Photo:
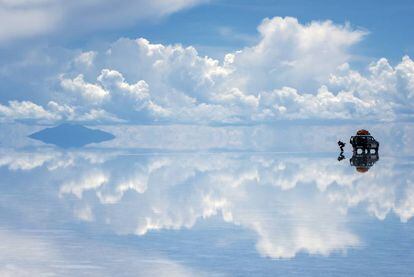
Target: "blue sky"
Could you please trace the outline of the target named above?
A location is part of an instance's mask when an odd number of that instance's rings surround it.
[[[406,54],[412,56],[414,51],[413,41],[414,31],[411,27],[413,23],[414,3],[408,0],[390,1],[376,1],[372,0],[358,1],[331,1],[327,0],[311,1],[300,0],[258,1],[213,0],[196,6],[184,9],[165,17],[154,19],[140,20],[131,26],[123,26],[112,30],[109,28],[87,35],[76,33],[69,36],[65,34],[58,34],[58,36],[43,38],[48,44],[73,48],[80,48],[91,47],[98,41],[105,41],[109,42],[125,36],[131,38],[144,37],[154,42],[167,44],[174,43],[181,43],[187,45],[197,45],[209,55],[218,55],[225,51],[240,49],[252,42],[257,36],[256,26],[266,17],[287,16],[297,17],[301,22],[305,23],[314,20],[331,20],[338,23],[348,22],[354,26],[368,30],[371,34],[365,39],[360,52],[374,58],[385,56],[391,60],[396,61]],[[222,32],[225,28],[229,29],[229,33]]]
[[[5,0],[0,3],[0,51],[0,120],[4,122],[15,121],[45,122],[74,121],[94,123],[182,123],[207,124],[260,123],[284,120],[361,120],[389,121],[412,120],[414,94],[413,29],[413,3],[409,1],[285,1],[223,1],[218,0],[132,1],[59,1]]]
[[[359,49],[361,53],[373,58],[387,56],[390,60],[397,61],[405,54],[412,56],[414,52],[413,40],[414,30],[410,28],[414,23],[413,15],[414,11],[414,3],[410,1],[375,1],[371,0],[361,1],[352,0],[348,1],[315,1],[297,0],[289,1],[285,0],[279,1],[236,1],[218,0],[176,13],[160,21],[147,24],[139,24],[122,32],[122,36],[134,37],[143,36],[153,41],[163,43],[183,43],[189,45],[196,45],[205,46],[207,54],[216,55],[215,51],[220,54],[220,50],[226,51],[239,49],[254,42],[249,40],[257,37],[257,26],[265,17],[286,16],[297,17],[301,22],[305,23],[315,20],[330,20],[341,24],[347,22],[356,27],[368,30],[370,34],[364,41]],[[119,32],[109,32],[108,37],[114,40],[119,36]],[[219,31],[224,28],[228,28],[233,32],[226,37],[225,33]]]

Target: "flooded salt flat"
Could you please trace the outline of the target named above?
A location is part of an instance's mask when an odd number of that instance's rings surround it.
[[[200,130],[216,139],[207,139],[208,145],[202,143],[200,132],[196,133],[189,127],[187,142],[181,137],[173,144],[174,139],[161,137],[146,140],[135,130],[124,132],[127,139],[119,135],[112,141],[80,148],[63,149],[27,139],[23,134],[33,132],[23,126],[7,127],[14,130],[15,140],[2,139],[0,163],[0,236],[3,243],[0,249],[0,273],[12,275],[28,274],[70,276],[76,275],[109,276],[188,276],[213,275],[224,276],[245,275],[342,276],[357,275],[408,276],[414,274],[412,247],[414,243],[414,158],[410,155],[412,134],[410,126],[406,126],[392,144],[392,136],[377,135],[382,141],[379,158],[362,173],[349,163],[352,155],[348,147],[343,161],[337,161],[336,137],[322,152],[322,145],[316,145],[307,152],[302,145],[296,146],[304,137],[283,142],[290,151],[282,152],[270,146],[278,131],[262,127],[248,131],[248,127],[231,127]],[[135,136],[131,147],[115,147],[122,141],[126,141]],[[147,147],[135,148],[138,140]],[[311,134],[309,128],[300,133]],[[229,139],[224,134],[234,134]],[[155,126],[151,132],[159,132]]]

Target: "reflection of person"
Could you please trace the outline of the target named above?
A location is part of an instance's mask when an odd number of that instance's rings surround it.
[[[341,151],[337,159],[339,161],[343,160],[344,158],[345,160],[345,156],[343,155],[344,151],[344,149],[343,149],[345,145],[345,143],[339,140],[338,143],[337,143],[340,148],[340,152]]]
[[[341,152],[343,152],[343,149],[346,144],[343,142],[339,140],[338,143],[339,148],[340,146]]]

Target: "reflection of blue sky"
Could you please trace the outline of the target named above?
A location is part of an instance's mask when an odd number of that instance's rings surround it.
[[[383,245],[390,253],[382,253],[383,249],[375,249],[379,243],[389,243],[380,239],[388,232],[392,232],[392,238],[402,245],[413,239],[408,233],[414,213],[414,189],[413,160],[403,157],[397,158],[387,149],[386,140],[380,140],[386,154],[365,174],[358,174],[346,161],[336,162],[336,154],[283,154],[272,152],[234,152],[231,139],[227,138],[229,131],[237,140],[244,139],[245,145],[254,137],[269,138],[245,150],[263,150],[277,136],[274,130],[256,126],[248,132],[248,127],[221,128],[205,127],[204,133],[188,133],[188,145],[167,143],[168,138],[159,135],[159,141],[145,141],[145,134],[160,132],[156,127],[140,127],[147,130],[140,135],[138,126],[123,135],[137,137],[137,142],[143,142],[143,149],[154,149],[172,151],[194,151],[198,146],[203,152],[182,153],[134,154],[128,147],[105,150],[96,146],[69,151],[42,147],[2,147],[0,160],[1,190],[0,202],[2,226],[0,235],[10,243],[1,249],[2,261],[0,271],[16,273],[26,269],[33,272],[75,273],[84,270],[91,273],[114,272],[122,265],[135,271],[144,266],[150,274],[159,270],[175,272],[179,275],[198,275],[200,270],[209,272],[234,274],[234,265],[227,264],[230,254],[235,264],[252,259],[256,262],[246,269],[264,273],[254,266],[262,265],[282,273],[285,266],[298,264],[305,269],[314,263],[339,268],[359,258],[369,259],[377,255],[398,255],[405,247],[387,249],[391,245]],[[409,126],[404,126],[399,146],[403,153],[409,153],[411,146],[404,144],[412,139]],[[201,262],[202,254],[217,258],[208,265]],[[202,149],[200,137],[205,137],[206,147]],[[233,152],[217,153],[215,149],[227,149]],[[22,245],[30,249],[29,254],[23,251]],[[76,249],[82,249],[84,254],[78,256]],[[310,152],[317,152],[321,146],[316,146]],[[168,127],[165,132],[173,132],[174,127]],[[377,134],[386,139],[387,132]],[[278,259],[268,265],[269,258]],[[107,255],[97,255],[103,249]],[[292,149],[297,141],[291,139]],[[312,127],[304,131],[311,134]],[[4,251],[10,247],[15,251]]]
[[[82,239],[65,230],[37,231],[27,231],[5,230],[1,229],[0,236],[2,243],[0,250],[1,259],[0,264],[0,276],[130,276],[137,272],[141,276],[204,276],[203,272],[193,270],[159,255],[152,254],[135,249],[126,244],[115,246],[109,243],[103,243],[94,239]],[[123,261],[122,264],[116,261]],[[129,265],[126,269],[124,265]]]

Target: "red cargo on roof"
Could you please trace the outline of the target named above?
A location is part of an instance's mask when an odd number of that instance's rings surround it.
[[[370,135],[369,131],[365,130],[366,129],[362,129],[357,131],[357,135]]]

